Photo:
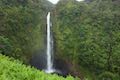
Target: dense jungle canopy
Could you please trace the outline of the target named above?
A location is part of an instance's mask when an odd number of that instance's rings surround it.
[[[87,0],[80,2],[79,2],[75,0],[61,0],[55,5],[46,0],[0,0],[0,53],[3,55],[10,56],[8,57],[13,57],[20,60],[25,64],[29,65],[29,61],[34,54],[38,51],[40,50],[41,52],[45,50],[46,48],[46,16],[49,11],[52,13],[51,19],[52,25],[52,29],[54,37],[55,51],[54,49],[55,58],[58,58],[65,61],[68,64],[70,64],[70,73],[71,75],[80,77],[81,79],[90,80],[119,80],[120,78],[120,4],[120,0]]]

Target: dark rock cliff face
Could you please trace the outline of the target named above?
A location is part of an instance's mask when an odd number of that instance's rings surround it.
[[[64,76],[68,75],[69,73],[69,66],[66,64],[68,63],[63,60],[58,58],[59,59],[55,58],[54,63],[54,67],[57,71],[58,69],[58,74]]]
[[[79,71],[77,67],[79,66],[75,64],[70,61],[67,61],[59,58],[55,58],[54,63],[54,65],[55,69],[59,71],[58,74],[65,77],[70,74],[71,75],[75,77],[77,76],[77,77],[81,78],[81,80],[85,79],[84,78],[84,77],[80,71]]]
[[[40,50],[38,51],[34,54],[30,60],[30,62],[29,62],[31,66],[32,66],[38,69],[43,70],[46,68],[46,61],[47,63],[46,59],[46,55],[44,50]]]
[[[76,64],[71,63],[73,62],[62,60],[64,59],[56,58],[54,60],[54,65],[53,65],[56,70],[57,71],[53,73],[54,75],[54,73],[59,75],[65,77],[70,74],[71,75],[75,77],[76,77],[76,76],[81,78],[82,79],[83,79],[83,75],[78,71],[75,65]],[[46,56],[45,51],[40,51],[42,52],[39,51],[35,54],[34,55],[31,59],[30,61],[30,65],[31,65],[36,68],[41,70],[45,70],[46,69],[46,65],[47,61],[46,60]]]
[[[47,53],[43,50],[39,50],[41,51],[37,51],[30,60],[30,62],[29,62],[31,66],[35,67],[36,68],[41,70],[45,70],[47,65],[46,54]],[[56,72],[55,73],[62,76],[67,76],[68,75],[70,71],[69,72],[69,67],[70,67],[67,63],[67,62],[61,59],[57,58],[55,58],[54,61],[54,65],[53,66],[56,70]]]

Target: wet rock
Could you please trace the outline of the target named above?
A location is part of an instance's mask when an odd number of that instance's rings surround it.
[[[46,59],[45,55],[46,57],[45,51],[37,51],[32,57],[30,60],[30,65],[33,66],[38,69],[42,70],[46,68],[46,61],[47,63]]]

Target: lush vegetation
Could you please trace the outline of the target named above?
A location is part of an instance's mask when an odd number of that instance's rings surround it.
[[[45,18],[47,13],[49,9],[51,4],[46,0],[0,0],[0,37],[0,47],[5,50],[1,50],[0,52],[3,54],[15,57],[25,61],[26,63],[28,60],[35,51],[42,49],[44,49],[44,44],[45,28],[46,24],[45,22],[46,18]],[[11,46],[10,49],[6,48],[7,45],[10,45]],[[8,42],[9,40],[8,44],[6,42],[6,38]],[[6,44],[5,44],[1,42],[5,42]],[[5,39],[3,39],[4,37]]]
[[[14,58],[9,58],[0,54],[0,80],[80,80],[78,79],[74,79],[73,77],[69,76],[65,78],[59,76],[54,74],[55,75],[45,74],[45,73],[34,68],[29,66],[27,66],[23,64],[21,64],[23,63],[17,60],[12,59]]]
[[[79,66],[85,67],[95,74],[97,75],[101,75],[109,73],[115,75],[113,74],[118,75],[120,76],[120,30],[120,7],[119,3],[120,3],[118,0],[93,0],[89,2],[80,2],[80,3],[74,0],[61,0],[57,5],[53,13],[55,15],[54,20],[54,28],[53,30],[55,35],[56,47],[56,54],[59,58],[59,56],[66,60],[70,61],[74,64],[78,64],[77,65],[79,69]],[[120,79],[120,78],[116,77],[118,78],[115,80]]]
[[[55,6],[46,0],[0,0],[0,53],[4,55],[11,56],[22,61],[24,63],[28,63],[32,55],[38,51],[45,50],[46,44],[45,45],[46,39],[46,16],[48,11],[51,11],[52,15],[53,29],[55,45],[55,58],[62,59],[69,64],[71,64],[70,69],[71,74],[75,72],[78,73],[73,76],[78,76],[87,80],[105,80],[110,78],[110,80],[120,80],[120,4],[120,0],[87,0],[84,2],[78,2],[75,0],[60,0],[58,4]],[[0,80],[41,80],[39,79],[46,80],[44,79],[53,80],[64,80],[65,78],[54,75],[48,75],[33,68],[27,67],[20,62],[6,57],[1,55],[0,56]],[[71,77],[68,77],[68,80],[75,80]]]

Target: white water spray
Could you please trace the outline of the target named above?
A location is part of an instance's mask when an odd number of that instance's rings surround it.
[[[53,69],[53,62],[52,55],[53,49],[52,51],[53,45],[53,43],[51,31],[51,27],[50,16],[50,12],[48,12],[47,19],[47,69],[44,71],[47,73],[52,73],[56,71]]]

